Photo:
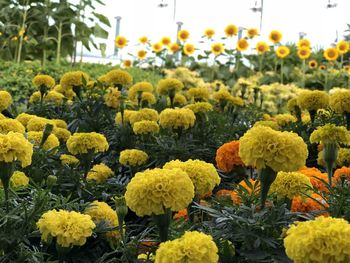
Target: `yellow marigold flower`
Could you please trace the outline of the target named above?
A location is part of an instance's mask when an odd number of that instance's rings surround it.
[[[213,99],[217,101],[221,101],[222,100],[226,101],[230,100],[230,99],[232,96],[226,88],[220,88],[220,90],[216,92],[213,93]]]
[[[83,86],[83,77],[87,82],[89,79],[89,77],[85,72],[81,71],[73,71],[71,72],[65,73],[61,78],[60,83],[61,87],[65,90],[69,89],[70,90],[74,87],[79,87]]]
[[[332,262],[337,263],[346,262],[350,262],[350,224],[344,219],[320,216],[313,220],[302,222],[295,222],[287,231],[284,240],[284,246],[288,257],[296,263],[321,263]]]
[[[12,103],[12,97],[10,93],[6,91],[0,90],[0,112],[1,112],[9,107]]]
[[[50,150],[55,148],[59,146],[60,144],[58,139],[54,134],[50,134],[42,147],[43,147],[44,150]],[[43,135],[43,132],[41,131],[31,131],[27,133],[28,139],[28,141],[32,142],[35,145],[39,146],[41,143]]]
[[[244,106],[244,102],[242,98],[235,96],[231,96],[228,98],[228,102],[234,105],[242,107]]]
[[[90,181],[94,180],[97,184],[104,183],[108,178],[113,176],[114,174],[114,172],[106,165],[102,163],[100,164],[94,165],[88,173],[87,176],[87,180]]]
[[[272,30],[269,35],[269,39],[272,43],[276,44],[280,42],[282,38],[282,33],[276,30]]]
[[[24,134],[25,132],[25,128],[18,120],[10,119],[7,118],[5,119],[0,120],[0,133],[2,134],[6,134],[11,131],[14,132],[16,132]]]
[[[27,130],[30,131],[43,131],[46,125],[49,124],[53,125],[55,130],[56,126],[56,125],[53,121],[42,117],[35,116],[32,118],[30,118],[27,124]]]
[[[159,115],[157,111],[153,109],[145,108],[135,112],[131,115],[129,119],[131,124],[133,124],[137,122],[145,120],[154,121],[158,121],[159,117]]]
[[[46,87],[48,89],[53,88],[55,85],[55,81],[51,76],[47,75],[46,75],[39,74],[34,77],[32,81],[33,85],[34,85],[39,88],[42,86]]]
[[[142,120],[144,121],[139,121],[133,124],[133,131],[136,135],[154,133],[158,133],[159,131],[159,126],[156,121]]]
[[[115,46],[122,49],[122,47],[123,49],[126,45],[127,47],[128,41],[124,36],[117,36],[115,40]]]
[[[170,37],[166,36],[163,36],[160,41],[160,43],[164,46],[169,46],[171,44],[171,40]]]
[[[288,114],[278,114],[273,117],[276,121],[278,125],[283,127],[284,126],[291,122],[295,122],[297,121],[296,117],[292,116],[294,115]]]
[[[37,92],[33,92],[30,97],[29,99],[29,103],[36,103],[40,101],[41,97],[41,92],[39,91],[35,91]]]
[[[215,30],[211,28],[209,28],[204,31],[204,36],[205,36],[210,39],[215,35]]]
[[[202,262],[211,263],[215,263],[219,262],[218,249],[216,245],[211,236],[197,231],[193,231],[191,232],[187,232],[180,238],[162,243],[160,245],[156,252],[155,263],[165,263],[180,262],[193,263]]]
[[[29,183],[29,179],[24,173],[19,171],[15,171],[12,175],[10,179],[10,184],[12,188],[16,188],[23,187],[27,186]],[[2,184],[0,179],[0,187],[2,187]]]
[[[179,51],[180,47],[181,46],[177,43],[175,42],[173,43],[169,46],[169,50],[173,53],[177,53],[175,52]]]
[[[176,92],[182,90],[184,87],[183,83],[179,80],[173,78],[169,78],[167,79],[163,79],[158,82],[157,87],[157,91],[159,95],[167,95],[170,93],[168,92],[174,91]]]
[[[148,41],[148,37],[147,36],[143,36],[139,38],[139,42],[142,44],[146,44]]]
[[[267,165],[276,172],[283,171],[287,172],[296,170],[304,166],[308,153],[307,147],[302,138],[296,134],[291,132],[284,132],[276,131],[269,127],[259,126],[249,129],[240,139],[240,145],[239,154],[242,160],[246,165],[250,165],[259,169],[265,168]]]
[[[350,91],[348,90],[344,91],[341,91],[331,94],[330,99],[330,107],[337,113],[341,114],[346,113],[350,113]]]
[[[84,214],[90,215],[95,224],[98,224],[103,222],[108,228],[115,228],[119,226],[118,219],[118,217],[116,211],[106,203],[104,202],[100,202],[96,200],[97,201],[94,201],[85,209]],[[120,238],[119,234],[120,235],[118,230],[116,229],[117,230],[108,231],[105,235],[107,239],[113,241]]]
[[[183,50],[184,54],[188,56],[193,54],[195,52],[195,48],[193,44],[188,43],[184,45]]]
[[[125,199],[128,207],[139,216],[165,214],[165,209],[169,209],[172,211],[178,211],[186,208],[191,202],[194,196],[194,187],[192,182],[187,173],[179,169],[163,169],[155,168],[157,169],[147,170],[143,172],[136,173],[129,183],[126,188]]]
[[[139,60],[141,60],[145,59],[147,55],[147,51],[143,50],[138,50],[137,52],[137,56]]]
[[[174,104],[177,108],[178,107],[185,105],[187,102],[187,100],[185,96],[181,94],[177,93],[176,92],[174,99]],[[172,104],[170,103],[170,99],[168,97],[168,105]]]
[[[104,98],[105,104],[109,107],[116,109],[118,108],[120,104],[120,100],[122,95],[120,91],[116,88],[110,87],[107,89],[107,93],[104,96]]]
[[[69,130],[62,128],[57,128],[53,130],[53,134],[62,142],[66,142],[70,137],[71,136],[71,132]]]
[[[120,152],[119,163],[125,166],[130,166],[134,167],[143,165],[144,164],[145,164],[149,157],[148,156],[144,151],[135,149],[128,149]]]
[[[270,48],[266,42],[261,41],[256,44],[256,49],[259,55],[263,54],[268,51],[269,51]]]
[[[163,49],[163,47],[161,43],[154,43],[153,45],[152,43],[152,48],[153,52],[158,53],[162,51]]]
[[[153,90],[153,85],[149,82],[144,81],[134,84],[128,91],[128,98],[133,101],[134,100],[137,98],[138,94],[145,92],[152,92]]]
[[[241,38],[243,39],[238,40],[236,45],[236,49],[241,52],[246,51],[249,46],[249,45],[248,41],[245,38]]]
[[[230,25],[227,25],[224,31],[227,37],[231,37],[238,34],[238,27],[233,24],[228,24]]]
[[[53,119],[51,120],[54,125],[55,125],[59,128],[68,129],[68,125],[67,124],[64,120],[60,119]]]
[[[350,164],[350,149],[346,148],[339,148],[336,162],[336,166],[340,167],[345,166],[349,166]]]
[[[108,150],[109,146],[107,141],[104,135],[95,132],[91,132],[89,133],[74,133],[67,141],[66,145],[69,152],[74,155],[87,153],[90,151],[92,151],[96,153],[99,152],[104,152]]]
[[[106,82],[111,86],[115,87],[124,86],[128,86],[132,84],[133,78],[128,72],[121,70],[120,70],[116,69],[118,70],[113,70],[109,71],[106,75]]]
[[[41,217],[36,224],[42,236],[41,237],[43,241],[48,242],[52,237],[56,237],[56,243],[62,247],[82,246],[86,243],[86,239],[92,235],[92,231],[96,226],[89,215],[84,215],[80,213],[74,211],[56,210],[51,210],[44,213]]]
[[[124,68],[128,68],[132,66],[132,61],[128,59],[125,60],[124,59],[122,64]]]
[[[213,107],[210,103],[206,102],[194,102],[196,103],[186,105],[185,108],[187,108],[191,110],[195,113],[203,113],[211,111],[213,111]]]
[[[13,162],[17,160],[21,162],[22,168],[30,165],[32,161],[33,146],[21,133],[9,132],[7,135],[0,134],[0,161],[7,162]]]
[[[6,119],[6,117],[2,114],[0,112],[0,120]]]
[[[329,101],[329,96],[326,92],[317,90],[313,90],[313,91],[309,90],[305,90],[300,93],[297,98],[298,103],[301,109],[305,109],[309,111],[316,111],[319,109],[323,109],[328,107]]]
[[[310,142],[313,143],[323,143],[321,144],[330,143],[338,143],[346,145],[350,145],[350,134],[346,127],[341,126],[337,126],[333,124],[327,124],[323,126],[319,126],[316,130],[314,130],[310,136]]]
[[[211,52],[215,55],[217,56],[223,53],[224,51],[224,45],[221,43],[213,43],[211,46]]]
[[[280,130],[280,127],[276,121],[264,120],[262,121],[258,121],[255,123],[253,127],[262,126],[268,127],[272,128],[272,129],[277,131]]]
[[[138,111],[129,110],[125,110],[124,113],[124,122],[129,123],[130,123],[130,118],[133,114],[137,112]],[[119,111],[116,115],[115,119],[115,123],[117,124],[121,124],[122,122],[121,114]]]
[[[276,195],[278,199],[282,199],[287,198],[291,200],[292,199],[297,196],[305,194],[311,194],[310,190],[312,187],[309,177],[299,172],[278,172],[277,176],[275,180],[272,184],[270,188],[269,192]]]
[[[344,54],[348,52],[350,48],[350,46],[349,42],[348,42],[344,40],[340,41],[339,43],[337,43],[336,47],[338,52],[339,52],[340,55]]]
[[[247,36],[251,38],[255,38],[254,37],[259,35],[259,32],[257,28],[250,28],[248,29],[247,30]]]
[[[164,128],[175,129],[184,128],[182,129],[187,129],[194,126],[195,121],[196,119],[195,115],[193,111],[189,109],[183,109],[185,108],[180,109],[176,108],[177,109],[166,109],[161,112],[159,116],[160,120],[160,126]]]
[[[162,167],[165,169],[180,169],[186,172],[192,181],[195,188],[195,195],[204,195],[208,193],[211,193],[215,186],[219,184],[221,180],[213,164],[209,163],[199,160],[191,160],[183,162],[179,160],[174,160],[167,163]]]
[[[57,105],[57,106],[62,104],[65,98],[66,97],[62,94],[53,90],[50,90],[44,97],[44,101],[49,103],[53,103]]]
[[[79,161],[75,156],[66,154],[62,154],[60,157],[60,159],[62,163],[62,164],[71,165],[78,164],[79,162]]]
[[[278,57],[283,59],[283,58],[287,57],[290,53],[290,49],[286,46],[280,46],[276,49],[275,53],[276,51],[276,54]]]
[[[190,34],[187,30],[180,30],[178,33],[178,38],[179,40],[184,42],[189,38]]]
[[[311,49],[310,49],[307,47],[303,47],[301,48],[297,51],[297,53],[298,57],[302,60],[308,59],[310,57],[311,53]]]
[[[338,50],[335,48],[329,48],[325,50],[323,54],[324,58],[329,61],[334,61],[338,58],[339,54]]]
[[[302,39],[298,41],[297,45],[298,49],[305,48],[311,48],[311,42],[307,39]]]
[[[154,95],[152,94],[154,93],[148,92],[142,92],[141,101],[141,105],[145,102],[151,105],[156,103],[156,99]],[[136,98],[133,100],[136,101]]]
[[[318,67],[318,64],[316,60],[310,60],[308,63],[309,68],[314,69]]]
[[[204,87],[198,87],[196,88],[190,88],[187,92],[188,96],[194,99],[194,101],[205,101],[209,99],[209,92],[208,88]]]

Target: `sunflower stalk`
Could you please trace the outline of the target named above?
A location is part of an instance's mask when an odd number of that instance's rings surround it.
[[[283,84],[283,59],[281,59],[281,65],[280,72],[280,76],[281,84]]]

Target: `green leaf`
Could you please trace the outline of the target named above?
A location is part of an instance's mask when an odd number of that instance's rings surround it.
[[[100,43],[99,45],[101,53],[101,55],[104,59],[106,56],[106,50],[107,46],[106,43]]]
[[[105,16],[101,14],[95,12],[91,13],[97,18],[98,18],[99,21],[109,27],[111,27],[109,19]]]
[[[108,37],[108,31],[104,30],[99,24],[95,24],[94,29],[93,27],[94,32],[94,36],[105,39],[109,38]]]

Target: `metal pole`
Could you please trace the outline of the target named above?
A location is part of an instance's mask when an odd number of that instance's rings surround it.
[[[241,27],[239,27],[238,38],[238,40],[242,39],[243,31],[245,28]]]
[[[117,16],[116,18],[115,16],[116,22],[116,30],[115,39],[118,35],[119,37],[120,29],[120,25],[122,16],[121,18],[121,16]],[[118,49],[114,43],[114,56],[116,56],[117,58],[118,53]]]

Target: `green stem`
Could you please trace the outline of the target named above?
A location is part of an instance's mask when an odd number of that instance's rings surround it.
[[[167,241],[168,239],[169,230],[169,226],[171,222],[172,217],[171,219],[172,214],[170,209],[166,208],[168,209],[165,209],[165,213],[160,215],[157,215],[153,216],[154,222],[155,222],[157,226],[159,231],[160,241],[163,242]]]
[[[281,65],[280,74],[281,84],[283,84],[283,59],[281,59]]]
[[[6,211],[7,213],[9,211],[9,207],[8,202],[9,198],[10,180],[14,170],[14,163],[11,162],[9,163],[1,161],[0,162],[0,179],[4,188],[5,197],[5,201]]]
[[[262,54],[260,55],[259,56],[259,72],[261,73],[262,72],[262,68],[263,54]]]
[[[302,63],[302,85],[303,89],[305,85],[305,71],[306,65],[305,58]]]
[[[259,174],[261,185],[260,197],[261,199],[261,208],[262,210],[265,206],[265,204],[270,187],[276,178],[277,174],[273,169],[267,166],[260,171],[260,176]]]
[[[333,167],[334,164],[337,159],[338,151],[337,145],[335,142],[331,142],[329,143],[325,143],[324,146],[323,157],[326,164],[326,170],[328,174],[328,181],[330,186],[332,185]]]
[[[25,29],[25,24],[27,19],[28,11],[27,7],[29,0],[27,0],[25,3],[25,9],[23,14],[23,18],[20,30],[21,31]],[[21,60],[21,56],[23,43],[23,35],[22,33],[19,39],[19,43],[17,57],[17,63],[19,64]]]
[[[56,58],[56,64],[60,65],[61,51],[62,34],[62,29],[63,25],[62,21],[59,22],[58,31],[57,41]]]

